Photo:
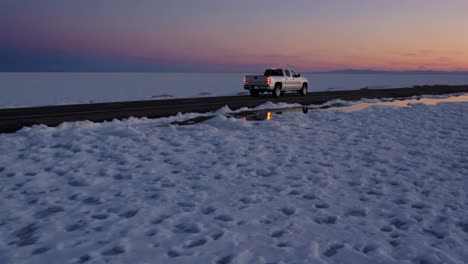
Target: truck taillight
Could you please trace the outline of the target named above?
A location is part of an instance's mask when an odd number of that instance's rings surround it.
[[[247,83],[247,79],[248,78],[244,77],[243,82],[245,85]]]
[[[269,76],[267,79],[267,84],[271,84],[271,78]]]

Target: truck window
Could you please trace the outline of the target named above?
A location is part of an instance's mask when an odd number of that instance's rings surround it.
[[[290,71],[289,70],[285,70],[285,74],[287,77],[291,77]]]
[[[278,69],[272,70],[274,69],[267,69],[264,74],[264,76],[283,76],[283,71]]]
[[[297,73],[296,72],[291,70],[291,73],[293,77],[297,76]]]

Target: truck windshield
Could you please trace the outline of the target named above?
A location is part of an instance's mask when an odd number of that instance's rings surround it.
[[[274,69],[276,70],[271,69],[267,69],[264,74],[264,76],[283,76],[283,71],[279,69]]]

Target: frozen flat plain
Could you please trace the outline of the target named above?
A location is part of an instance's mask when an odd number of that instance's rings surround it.
[[[436,105],[414,104],[410,107],[373,106],[357,112],[330,110],[313,111],[308,114],[273,115],[270,121],[247,122],[219,115],[211,120],[193,126],[165,126],[169,122],[185,116],[156,120],[134,119],[104,123],[83,122],[64,124],[56,128],[38,127],[24,129],[14,134],[0,134],[0,263],[419,263],[466,263],[468,259],[468,147],[468,103],[443,103]]]
[[[100,102],[147,100],[233,95],[248,94],[243,88],[242,81],[244,74],[174,73],[0,73],[0,108],[54,105]],[[468,75],[441,74],[437,75],[381,74],[303,74],[309,79],[311,92],[318,91],[350,90],[368,87],[373,89],[411,87],[415,85],[463,85],[468,84]]]

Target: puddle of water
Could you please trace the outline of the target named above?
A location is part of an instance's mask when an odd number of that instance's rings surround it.
[[[335,107],[331,107],[326,110],[340,110],[350,112],[360,111],[372,106],[381,105],[387,106],[402,107],[409,107],[413,104],[417,104],[434,105],[441,103],[454,102],[468,102],[468,93],[463,95],[456,96],[452,96],[445,98],[427,98],[407,99],[399,100],[397,99],[390,101],[371,103],[359,103],[349,106]]]
[[[310,111],[331,110],[337,110],[351,112],[360,111],[372,106],[379,105],[402,107],[410,107],[412,104],[419,103],[427,105],[435,105],[439,103],[452,102],[468,102],[468,94],[464,94],[462,95],[452,96],[445,98],[428,98],[406,99],[390,99],[390,100],[373,103],[359,103],[352,105],[339,103],[318,107],[296,107],[277,109],[256,110],[227,114],[225,116],[242,119],[245,121],[259,121],[270,120],[274,118],[273,114],[277,115],[284,114],[306,114]],[[214,115],[207,116],[202,116],[182,121],[174,122],[164,125],[158,125],[161,126],[175,125],[180,126],[193,125],[199,123],[201,123],[216,116]]]
[[[233,117],[237,118],[241,118],[245,121],[258,121],[271,120],[274,113],[275,115],[284,114],[304,114],[308,112],[310,108],[306,107],[291,107],[293,108],[273,109],[254,111],[249,111],[237,113],[229,115],[227,115]]]
[[[468,102],[468,94],[461,95],[456,95],[445,98],[428,98],[406,99],[390,99],[390,100],[372,103],[359,103],[352,105],[338,103],[315,108],[311,107],[297,107],[281,109],[250,111],[230,115],[237,118],[241,118],[245,121],[255,121],[272,120],[272,114],[286,114],[288,113],[305,114],[309,112],[309,110],[315,111],[320,110],[339,110],[349,112],[360,111],[372,106],[379,105],[402,107],[409,107],[413,104],[418,103],[428,105],[435,105],[439,103],[454,102]]]

